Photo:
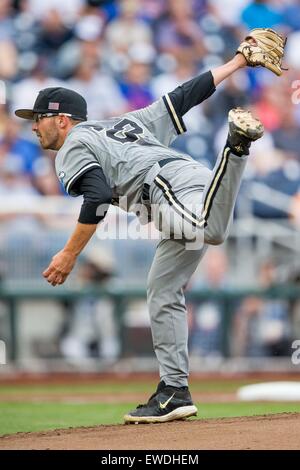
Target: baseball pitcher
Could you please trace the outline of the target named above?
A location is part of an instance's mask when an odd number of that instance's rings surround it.
[[[156,391],[147,402],[124,416],[125,423],[142,423],[163,422],[186,418],[197,414],[188,387],[188,353],[187,348],[188,332],[185,302],[183,290],[209,245],[219,245],[226,238],[242,176],[244,171],[251,143],[263,135],[263,125],[248,112],[239,108],[229,111],[229,129],[227,141],[212,171],[185,154],[179,153],[169,147],[175,138],[186,131],[183,117],[185,113],[211,96],[222,81],[244,66],[265,66],[277,75],[281,75],[281,64],[285,41],[271,29],[253,30],[242,44],[232,60],[185,83],[149,106],[106,121],[88,121],[85,98],[73,91],[63,88],[48,88],[40,91],[32,109],[20,109],[15,112],[18,117],[33,120],[32,128],[44,149],[56,150],[56,172],[67,193],[73,196],[83,195],[83,202],[76,227],[63,249],[55,255],[43,275],[52,286],[63,284],[73,268],[78,256],[95,232],[98,224],[104,218],[110,204],[116,204],[129,212],[142,203],[146,207],[148,220],[153,220],[164,235],[158,245],[148,279],[147,293],[154,349],[159,363],[160,381]],[[190,250],[187,242],[197,238],[204,242]]]

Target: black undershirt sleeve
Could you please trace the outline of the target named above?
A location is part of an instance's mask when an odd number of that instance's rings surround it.
[[[180,116],[182,116],[190,110],[190,109],[204,101],[214,93],[216,89],[211,71],[208,71],[184,83],[178,87],[168,94],[171,100],[176,112]]]
[[[105,217],[112,199],[112,191],[107,182],[104,173],[100,167],[93,167],[85,173],[76,181],[72,187],[72,191],[78,195],[83,195],[84,200],[81,209],[78,222],[85,224],[98,224]]]

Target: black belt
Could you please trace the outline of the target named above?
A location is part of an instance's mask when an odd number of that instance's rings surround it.
[[[176,160],[182,160],[187,161],[187,160],[180,157],[171,157],[164,159],[157,162],[161,168],[167,164]]]
[[[142,195],[142,201],[146,203],[149,203],[150,201],[150,184],[146,183],[143,184]],[[163,159],[157,162],[157,163],[161,168],[165,166],[167,164],[174,161],[179,160],[187,161],[186,159],[179,157],[168,157],[170,158]]]

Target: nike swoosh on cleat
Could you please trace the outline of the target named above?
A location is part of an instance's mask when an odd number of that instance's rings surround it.
[[[165,409],[169,402],[171,401],[175,394],[175,391],[172,396],[163,403],[159,402],[160,409],[163,409],[161,410]]]

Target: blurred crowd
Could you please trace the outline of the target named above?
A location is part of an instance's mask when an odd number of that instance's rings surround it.
[[[285,64],[288,69],[280,79],[265,69],[246,69],[235,75],[223,85],[211,99],[188,113],[185,119],[189,133],[176,140],[175,147],[212,166],[224,140],[227,113],[231,107],[238,105],[251,107],[263,122],[266,129],[266,135],[255,147],[244,185],[244,192],[248,194],[248,183],[259,182],[288,196],[286,204],[274,205],[274,198],[270,197],[270,203],[253,198],[251,209],[257,216],[275,218],[292,218],[299,223],[300,151],[299,147],[300,133],[300,82],[298,78],[300,67],[298,49],[300,45],[300,0],[63,0],[1,0],[0,6],[0,193],[20,196],[29,194],[60,195],[62,190],[54,174],[53,153],[41,151],[27,123],[16,120],[12,112],[18,107],[31,107],[39,90],[49,86],[65,86],[82,93],[88,102],[89,119],[100,119],[121,114],[130,110],[146,106],[184,81],[231,58],[238,45],[248,31],[255,27],[271,27],[288,36]]]

